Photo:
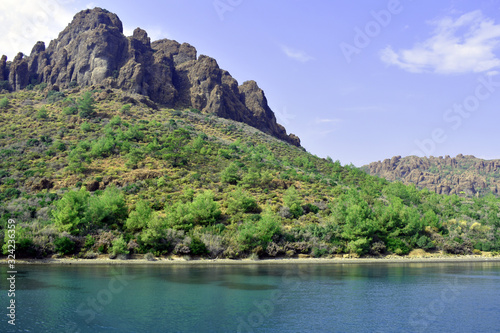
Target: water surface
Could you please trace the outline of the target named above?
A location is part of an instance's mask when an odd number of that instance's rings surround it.
[[[45,265],[19,266],[16,281],[16,329],[8,325],[5,310],[0,323],[1,332],[255,332],[500,332],[500,263],[393,263],[387,264],[310,264],[223,265],[201,266],[194,265],[116,266],[59,266]],[[0,275],[2,282],[2,309],[8,305],[6,275],[4,269]]]

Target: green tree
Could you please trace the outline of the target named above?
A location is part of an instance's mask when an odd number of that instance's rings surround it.
[[[82,123],[80,127],[83,132],[90,132],[92,130],[91,125],[87,122],[83,122],[85,123]]]
[[[42,107],[37,113],[37,119],[41,119],[39,120],[46,119],[48,117],[48,113],[45,107]]]
[[[79,190],[67,192],[60,200],[55,203],[55,208],[52,213],[54,223],[61,233],[65,231],[75,235],[78,234],[86,228],[86,221],[85,216],[88,206],[88,201],[90,197],[90,193],[85,189],[83,188]]]
[[[240,212],[243,213],[250,213],[255,212],[253,213],[259,212],[259,207],[255,199],[240,188],[239,187],[228,196],[228,207],[227,212],[230,214],[235,214]]]
[[[121,111],[122,114],[128,114],[131,109],[131,105],[130,104],[126,104],[122,106]]]
[[[124,239],[123,236],[120,236],[112,241],[112,245],[109,252],[114,255],[123,254],[129,254],[129,250],[128,249],[127,244]]]
[[[125,221],[128,215],[128,210],[125,201],[123,193],[114,186],[108,186],[101,195],[95,195],[90,197],[85,219],[90,226],[100,227],[107,226],[113,226],[111,225],[120,226]]]
[[[370,245],[371,240],[367,238],[361,238],[354,240],[350,241],[347,245],[347,251],[351,253],[355,253],[359,255],[363,255],[369,251]]]
[[[262,178],[257,168],[253,167],[244,175],[241,181],[241,185],[246,188],[253,188],[259,185],[261,181]]]
[[[95,102],[92,96],[92,92],[87,92],[82,96],[83,97],[78,99],[77,104],[77,105],[79,112],[80,117],[85,118],[91,118],[95,113],[95,105],[94,107]]]
[[[127,217],[127,209],[123,195],[116,187],[109,186],[100,196],[96,195],[92,196],[84,187],[77,191],[72,191],[68,192],[55,204],[55,208],[52,213],[54,223],[61,232],[65,231],[74,235],[78,235],[106,225],[121,224]]]
[[[135,210],[132,211],[129,216],[125,223],[127,230],[134,232],[139,231],[148,226],[148,222],[150,221],[153,216],[153,211],[150,206],[148,202],[144,200],[140,200],[136,205]]]
[[[236,163],[233,162],[221,172],[220,177],[221,181],[225,183],[232,184],[237,184],[237,183],[241,178],[239,174],[239,169]]]
[[[283,197],[283,201],[286,207],[287,206],[290,210],[290,212],[294,218],[297,218],[301,216],[304,212],[301,205],[302,203],[302,199],[297,191],[294,186],[290,186],[285,192]]]
[[[220,216],[221,212],[219,208],[219,204],[214,200],[214,194],[210,191],[205,191],[195,196],[192,202],[189,207],[190,213],[192,216],[193,223],[197,225],[205,225],[214,224]]]
[[[0,99],[0,108],[4,109],[8,107],[9,105],[9,99],[7,97],[3,97],[5,98]]]
[[[54,240],[54,245],[56,252],[61,253],[59,254],[65,255],[74,253],[75,249],[75,242],[70,239],[70,238],[66,237],[62,237]]]
[[[295,203],[301,204],[302,199],[301,198],[298,192],[294,186],[290,186],[285,192],[283,196],[283,200],[284,204],[288,207],[290,207]]]
[[[69,153],[68,158],[68,169],[75,172],[81,172],[85,171],[85,164],[90,162],[89,151],[91,147],[90,143],[86,141],[82,141]]]
[[[144,159],[144,153],[138,148],[132,148],[128,154],[126,155],[127,161],[125,164],[128,168],[135,169],[140,161]]]
[[[188,157],[186,146],[190,139],[190,135],[188,131],[184,128],[180,128],[173,131],[166,139],[164,145],[164,149],[162,149],[163,154],[163,158],[170,161],[173,167],[177,167],[181,165],[185,165],[187,163]]]
[[[272,240],[275,235],[280,235],[282,232],[281,228],[282,228],[280,219],[275,215],[274,215],[270,209],[266,209],[261,215],[261,218],[256,222],[249,219],[239,226],[236,238],[237,243],[242,251],[248,251],[260,246],[265,249]]]

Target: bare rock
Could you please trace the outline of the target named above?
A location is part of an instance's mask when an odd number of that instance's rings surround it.
[[[50,88],[57,86],[63,89],[68,88],[73,81],[81,87],[94,85],[121,89],[132,94],[140,94],[145,96],[144,103],[156,108],[156,103],[173,108],[197,108],[203,112],[246,123],[262,131],[296,146],[300,146],[300,139],[295,135],[288,135],[284,127],[278,124],[274,114],[269,107],[264,93],[254,81],[248,81],[239,86],[237,81],[226,71],[220,69],[215,59],[204,55],[197,57],[197,50],[189,44],[166,39],[152,42],[145,31],[137,27],[129,38],[124,36],[122,23],[117,15],[100,8],[82,10],[75,15],[72,21],[46,49],[44,42],[37,42],[27,58],[20,52],[9,65],[5,56],[0,61],[0,79],[8,80],[13,91],[23,89],[32,81],[47,83]],[[103,94],[100,99],[107,98]]]
[[[402,158],[398,156],[386,160],[372,163],[361,168],[370,174],[379,176],[387,179],[391,181],[401,181],[406,184],[414,184],[421,188],[426,188],[439,194],[454,194],[470,196],[476,196],[489,193],[498,194],[498,188],[500,185],[500,160],[482,160],[470,155],[465,155],[460,154],[453,158],[447,155],[444,157],[429,157],[421,158],[414,156]]]

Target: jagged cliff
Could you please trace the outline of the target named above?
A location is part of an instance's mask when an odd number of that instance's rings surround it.
[[[222,117],[246,123],[293,145],[300,146],[300,139],[292,134],[288,135],[284,127],[277,123],[274,113],[269,107],[264,93],[254,81],[247,81],[240,85],[227,71],[220,69],[215,59],[201,54],[198,58],[196,48],[186,43],[180,44],[173,40],[164,39],[152,42],[144,30],[137,28],[129,38],[124,35],[122,23],[117,15],[100,8],[78,12],[71,23],[46,47],[43,42],[36,43],[28,57],[20,53],[10,62],[4,55],[0,61],[0,81],[8,82],[9,89],[14,91],[26,88],[29,84],[46,83],[53,89],[65,88],[75,84],[82,86],[99,85],[121,89],[147,96],[156,103],[173,108],[193,108]]]
[[[464,193],[468,195],[480,195],[490,193],[498,195],[500,190],[500,160],[485,160],[477,158],[471,155],[465,155],[460,154],[453,158],[449,156],[441,157],[429,157],[421,158],[414,156],[405,157],[397,156],[387,159],[382,162],[378,161],[362,167],[362,169],[372,175],[376,175],[391,181],[399,180],[406,184],[414,184],[421,188],[426,188],[439,194],[459,194]]]

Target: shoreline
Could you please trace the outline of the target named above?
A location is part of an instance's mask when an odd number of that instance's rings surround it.
[[[16,265],[201,265],[205,266],[214,265],[265,265],[288,264],[371,264],[424,263],[468,263],[491,262],[500,263],[500,256],[490,257],[492,256],[464,255],[462,256],[432,256],[412,257],[406,256],[402,257],[396,256],[390,256],[378,258],[287,258],[265,259],[254,260],[248,259],[192,259],[188,260],[181,258],[158,258],[153,261],[138,258],[130,259],[111,259],[107,258],[89,259],[60,258],[36,259],[16,259]],[[0,265],[8,264],[7,258],[0,258]]]

